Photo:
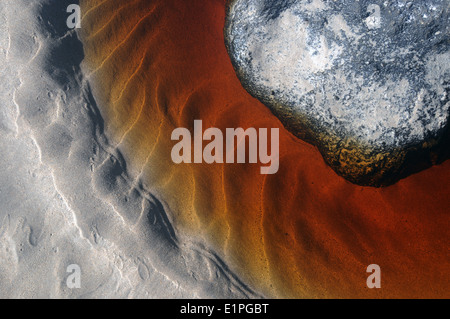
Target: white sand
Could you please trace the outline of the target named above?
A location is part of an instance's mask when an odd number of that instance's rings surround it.
[[[0,160],[1,165],[0,202],[0,298],[113,298],[173,298],[260,297],[239,280],[208,246],[199,239],[185,237],[170,222],[170,210],[152,194],[128,178],[125,168],[126,164],[117,150],[111,147],[103,133],[103,122],[80,67],[82,59],[82,48],[76,34],[65,27],[66,6],[77,1],[55,0],[1,0],[0,5]],[[69,289],[65,283],[69,275],[66,270],[72,263],[81,267],[81,288]]]

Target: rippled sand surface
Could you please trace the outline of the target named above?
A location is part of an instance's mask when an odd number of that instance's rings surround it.
[[[267,296],[282,297],[449,297],[450,260],[449,243],[450,161],[407,178],[390,187],[377,189],[355,186],[336,175],[324,162],[315,148],[293,137],[265,107],[246,93],[238,81],[226,52],[223,39],[225,1],[219,0],[129,0],[119,1],[81,0],[83,19],[80,35],[84,50],[83,73],[92,89],[109,145],[107,152],[120,155],[112,162],[106,158],[94,170],[93,189],[115,205],[121,205],[121,195],[110,191],[122,183],[124,173],[132,197],[134,188],[152,194],[160,200],[177,231],[212,245],[218,256],[251,287]],[[177,127],[192,128],[195,119],[203,119],[203,127],[233,128],[268,127],[280,129],[280,171],[274,175],[260,175],[257,164],[172,164],[170,152],[174,143],[170,139],[172,130]],[[377,263],[382,268],[382,289],[368,289],[366,285],[366,266]],[[125,209],[122,217],[130,224],[137,223],[140,218],[136,211]]]
[[[68,6],[73,0],[1,0],[0,6],[0,164],[0,298],[255,298],[262,296],[242,281],[240,275],[233,272],[208,243],[200,238],[187,236],[174,225],[170,207],[126,169],[128,165],[115,141],[105,134],[105,128],[109,131],[114,121],[103,116],[90,89],[95,77],[86,75],[81,65],[85,58],[85,50],[76,32],[69,30],[66,24]],[[79,289],[68,285],[73,264],[81,270]]]
[[[221,0],[81,0],[82,28],[75,32],[66,28],[67,8],[74,0],[1,0],[0,5],[0,198],[0,297],[57,298],[214,298],[305,297],[449,297],[450,275],[449,229],[450,161],[404,179],[392,186],[378,189],[354,186],[335,174],[324,162],[316,148],[293,137],[265,107],[247,94],[238,81],[226,52],[223,37],[225,2]],[[280,169],[276,175],[260,175],[260,164],[173,164],[170,154],[174,142],[170,139],[173,128],[192,127],[195,119],[203,119],[203,127],[234,128],[280,128]],[[366,269],[369,264],[381,265],[382,289],[368,289]],[[67,267],[73,263],[81,267],[81,288],[71,290],[67,285]]]

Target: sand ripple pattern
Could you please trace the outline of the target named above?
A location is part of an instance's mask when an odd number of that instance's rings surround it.
[[[130,196],[135,192],[140,199],[147,192],[158,197],[168,215],[156,217],[156,225],[170,224],[184,234],[214,245],[216,253],[250,285],[268,296],[285,297],[389,297],[448,296],[449,276],[449,188],[450,166],[449,162],[408,178],[391,187],[376,189],[355,186],[338,177],[324,162],[315,148],[294,138],[266,108],[246,93],[236,77],[226,52],[223,39],[225,0],[122,0],[82,0],[83,19],[81,33],[85,56],[83,66],[100,112],[109,145],[105,154],[122,154],[101,158],[94,175],[95,190],[117,207],[127,200],[114,193],[113,189],[131,185]],[[280,127],[280,170],[276,175],[266,176],[259,175],[259,165],[175,165],[170,161],[171,133],[176,126],[192,129],[194,119],[203,119],[203,127],[242,128]],[[369,290],[366,286],[366,266],[379,263],[383,271],[383,290]],[[127,225],[138,223],[143,217],[135,213],[119,214]],[[164,227],[164,238],[176,238],[174,230]]]
[[[1,101],[0,136],[4,150],[14,152],[2,155],[2,176],[8,176],[12,181],[2,179],[0,215],[0,283],[6,296],[53,297],[119,297],[152,298],[259,297],[232,272],[217,254],[202,242],[185,236],[174,227],[167,206],[157,195],[128,173],[126,161],[117,143],[109,140],[105,134],[105,121],[92,94],[90,83],[93,74],[85,74],[81,66],[85,51],[77,33],[66,27],[66,7],[75,1],[58,0],[42,1],[9,0],[1,2],[0,21],[6,24],[0,28],[2,76],[8,75],[10,91],[0,91]],[[82,289],[70,290],[65,285],[67,263],[78,263],[82,270]],[[38,188],[25,193],[30,186],[20,186],[24,169],[23,164],[33,170],[30,175],[39,177]],[[19,187],[26,200],[21,206],[24,210],[17,209],[13,192],[8,185]],[[130,99],[129,91],[136,85],[130,82],[128,88],[124,90],[124,97]],[[115,23],[103,27],[96,36],[100,36]],[[141,117],[136,114],[129,120],[133,123]],[[35,199],[34,209],[28,207],[31,199]],[[117,50],[106,53],[112,57]],[[103,5],[111,5],[113,1],[106,1]],[[40,286],[41,279],[48,279]],[[8,144],[15,142],[16,148]]]

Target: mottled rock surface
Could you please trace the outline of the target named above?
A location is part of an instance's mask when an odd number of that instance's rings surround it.
[[[449,158],[449,135],[450,45],[449,0],[408,1],[371,1],[271,0],[234,0],[229,3],[225,31],[225,39],[228,51],[237,74],[246,90],[269,107],[272,111],[294,135],[317,146],[327,163],[339,174],[353,183],[374,186],[389,185],[410,174]]]

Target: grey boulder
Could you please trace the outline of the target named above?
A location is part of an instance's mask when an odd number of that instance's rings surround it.
[[[450,0],[385,1],[367,0],[354,1],[290,0],[235,0],[228,3],[224,34],[226,47],[237,75],[245,89],[268,107],[294,135],[317,146],[327,163],[340,175],[358,185],[381,186],[389,185],[408,175],[449,158],[449,92],[450,88],[449,13]]]

